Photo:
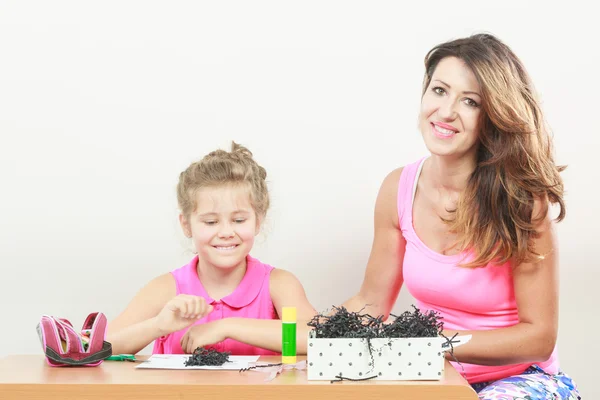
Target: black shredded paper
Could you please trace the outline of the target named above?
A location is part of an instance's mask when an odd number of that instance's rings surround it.
[[[199,346],[184,364],[186,366],[220,366],[229,361],[230,352],[220,352],[212,348],[201,348]]]

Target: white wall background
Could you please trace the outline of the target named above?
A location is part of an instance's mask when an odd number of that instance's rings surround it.
[[[600,224],[597,210],[600,85],[597,18],[584,2],[571,1],[555,7],[544,1],[467,2],[434,0],[427,2],[290,2],[0,1],[0,305],[2,312],[0,355],[41,352],[34,328],[41,314],[64,316],[81,325],[87,312],[102,311],[113,319],[142,285],[155,276],[184,264],[190,257],[189,248],[179,231],[174,190],[180,170],[212,149],[227,146],[232,139],[248,146],[268,171],[273,204],[264,233],[253,253],[267,263],[293,271],[301,280],[318,310],[340,303],[358,291],[371,246],[373,206],[380,183],[389,171],[426,154],[416,125],[425,52],[438,42],[486,30],[506,41],[523,60],[542,95],[549,122],[554,129],[558,161],[570,165],[564,175],[567,191],[568,218],[559,225],[561,280],[560,356],[563,368],[575,378],[586,398],[600,397],[600,390],[594,382],[598,350],[598,289],[597,228]],[[404,290],[395,311],[408,310],[411,300]]]

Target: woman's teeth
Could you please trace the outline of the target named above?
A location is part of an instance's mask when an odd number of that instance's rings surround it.
[[[451,130],[443,128],[439,126],[434,124],[434,129],[439,133],[442,135],[446,136],[450,136],[454,134],[455,134],[455,132]]]

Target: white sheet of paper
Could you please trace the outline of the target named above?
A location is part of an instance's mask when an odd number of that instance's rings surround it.
[[[249,363],[256,362],[259,358],[259,356],[229,356],[230,361],[221,366],[191,366],[187,367],[184,365],[185,361],[189,359],[190,355],[172,354],[161,355],[153,355],[146,361],[139,364],[136,368],[147,369],[175,369],[188,370],[192,369],[207,370],[238,370],[249,367]]]

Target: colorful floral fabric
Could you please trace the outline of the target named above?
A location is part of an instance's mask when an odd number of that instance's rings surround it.
[[[480,400],[581,400],[581,397],[575,384],[569,376],[561,372],[555,375],[548,374],[535,364],[521,374],[491,382],[476,383],[471,385],[478,394]]]

